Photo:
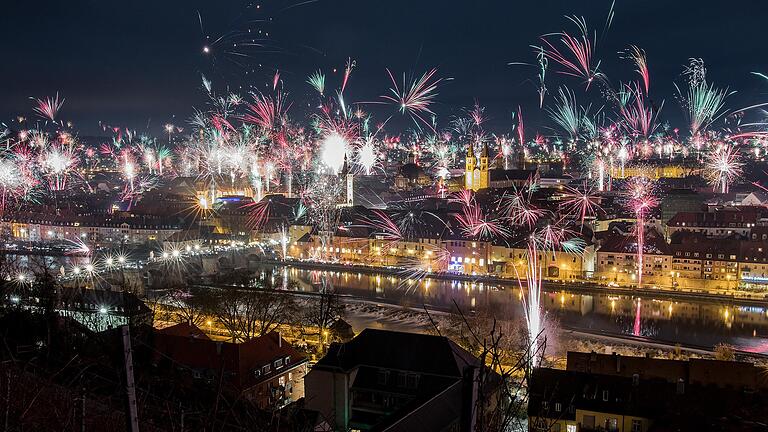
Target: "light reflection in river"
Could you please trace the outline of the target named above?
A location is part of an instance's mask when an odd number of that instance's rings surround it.
[[[722,342],[730,343],[743,350],[768,353],[768,311],[766,307],[746,306],[710,301],[685,301],[635,297],[624,295],[583,293],[561,289],[549,290],[545,288],[542,298],[542,306],[548,314],[555,315],[563,328],[597,333],[639,336],[654,340],[697,346],[710,347]],[[287,285],[288,280],[296,282],[298,291],[316,291],[324,279],[343,294],[390,304],[419,307],[423,304],[435,310],[450,310],[454,302],[467,311],[487,309],[511,319],[523,319],[520,288],[512,282],[507,287],[480,282],[426,278],[421,280],[403,279],[393,275],[301,269],[293,267],[264,267],[261,272],[262,276],[275,278]]]

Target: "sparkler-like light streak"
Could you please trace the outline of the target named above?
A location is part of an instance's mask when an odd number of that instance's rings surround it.
[[[23,197],[27,184],[28,179],[20,172],[17,165],[10,159],[2,159],[0,162],[0,188],[2,188],[2,199],[0,203],[0,216],[4,215],[7,201],[11,199],[16,200]]]
[[[727,89],[718,89],[712,84],[708,84],[706,80],[706,71],[702,59],[691,59],[683,74],[688,77],[688,88],[685,94],[676,83],[675,86],[678,96],[689,120],[691,136],[695,137],[701,133],[714,122],[726,114],[725,100],[735,92],[731,92]]]
[[[346,87],[350,76],[353,69],[356,65],[356,62],[350,58],[348,58],[345,69],[340,92],[342,95]]]
[[[585,115],[585,110],[580,107],[576,101],[575,93],[567,88],[561,87],[558,92],[559,96],[556,100],[558,104],[553,107],[547,109],[551,119],[565,131],[573,141],[577,138]]]
[[[430,106],[437,94],[436,91],[438,85],[443,79],[434,79],[438,69],[432,69],[426,72],[417,80],[408,81],[404,72],[403,77],[402,88],[398,83],[389,69],[386,70],[391,80],[393,87],[389,89],[392,95],[383,95],[382,98],[397,105],[400,112],[404,114],[409,114],[412,118],[417,119],[422,123],[434,131],[434,127],[423,116],[427,114],[431,115],[435,115]]]
[[[624,121],[625,127],[630,134],[638,135],[647,138],[655,131],[658,126],[656,119],[661,109],[655,110],[652,106],[648,104],[646,98],[640,90],[639,85],[635,83],[634,86],[626,85],[623,94],[630,95],[630,99],[635,102],[630,104],[628,99],[621,106],[620,112]]]
[[[49,97],[42,99],[35,99],[37,105],[33,110],[42,117],[55,123],[55,119],[64,102],[64,99],[59,100],[59,95],[57,92],[54,98]]]
[[[644,240],[645,232],[645,218],[658,204],[658,200],[654,193],[654,186],[651,180],[646,177],[631,177],[627,183],[625,192],[628,208],[634,213],[636,221],[635,226],[635,230],[637,241],[637,274],[638,288],[642,288],[642,281],[644,269],[644,264],[645,244]]]
[[[487,216],[477,203],[473,201],[470,205],[463,207],[461,213],[456,214],[455,217],[463,233],[469,237],[484,240],[495,238],[504,238],[509,236],[511,232],[505,225],[501,219],[494,218]]]
[[[742,175],[742,169],[744,165],[741,154],[734,145],[722,143],[708,153],[705,164],[704,176],[713,187],[713,191],[723,193],[728,193],[730,185],[738,178]]]
[[[593,188],[590,187],[585,181],[581,189],[578,188],[566,187],[563,197],[563,203],[567,212],[577,214],[580,218],[580,224],[582,228],[586,217],[595,215],[600,209],[600,197]]]
[[[650,86],[650,75],[648,67],[646,54],[644,50],[634,45],[632,45],[627,51],[628,57],[635,63],[636,71],[640,76],[643,84],[643,88],[645,92],[645,95],[648,95]]]
[[[273,97],[259,93],[254,95],[254,102],[247,105],[249,112],[242,117],[243,121],[256,125],[266,130],[270,131],[276,128],[283,120],[284,116],[292,104],[286,104],[285,97],[280,93]]]
[[[331,239],[339,225],[340,210],[338,205],[344,189],[338,176],[321,173],[308,179],[308,184],[301,194],[302,200],[305,204],[309,218],[317,227],[321,245],[317,251],[317,258],[325,260],[332,256],[331,251]]]
[[[319,70],[312,74],[308,77],[307,82],[323,97],[325,90],[325,75]]]
[[[397,242],[403,240],[405,237],[399,225],[385,212],[381,210],[375,209],[371,211],[371,216],[363,215],[359,217],[359,221],[362,225],[373,229],[377,235],[388,242]]]
[[[70,174],[78,164],[78,161],[71,146],[54,143],[49,148],[40,154],[40,169],[49,175],[48,184],[50,189],[56,191],[65,190]]]
[[[531,203],[531,199],[532,187],[529,185],[520,190],[514,190],[511,192],[505,192],[502,196],[499,202],[499,207],[505,217],[509,220],[512,225],[521,225],[525,226],[529,229],[533,229],[545,212]]]
[[[557,72],[565,75],[584,78],[587,90],[594,78],[602,75],[598,72],[599,62],[593,66],[593,53],[596,42],[596,34],[590,37],[586,22],[583,17],[567,16],[570,21],[575,24],[580,34],[576,37],[564,31],[556,33],[543,35],[540,39],[543,44],[541,48],[546,57],[553,60],[563,68]],[[550,40],[550,36],[559,36],[562,45],[564,50],[559,48]]]

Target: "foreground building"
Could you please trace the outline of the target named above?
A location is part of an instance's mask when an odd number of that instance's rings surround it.
[[[271,333],[239,343],[231,343],[212,340],[196,326],[184,323],[156,331],[154,337],[154,346],[156,354],[153,362],[159,368],[179,374],[179,378],[200,384],[212,384],[222,379],[228,390],[251,401],[261,409],[278,409],[304,396],[304,376],[307,370],[308,359],[297,351],[276,332]]]
[[[600,430],[604,431],[635,432],[678,430],[715,430],[734,431],[751,430],[754,425],[768,421],[768,411],[765,404],[768,400],[768,381],[760,369],[750,363],[699,359],[687,361],[586,353],[568,352],[566,371],[540,367],[533,372],[528,409],[529,429],[533,431],[571,432]]]
[[[326,355],[312,369],[305,378],[306,397],[305,407],[319,414],[321,430],[400,431],[475,431],[475,408],[478,397],[478,382],[477,375],[482,364],[478,359],[445,337],[370,329],[366,329],[350,342],[332,345]]]

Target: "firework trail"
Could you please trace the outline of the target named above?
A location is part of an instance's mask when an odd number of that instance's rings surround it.
[[[57,115],[64,103],[64,99],[59,100],[59,95],[57,92],[54,98],[49,97],[42,99],[34,99],[38,105],[34,109],[35,112],[43,118],[52,122],[54,122]]]
[[[638,288],[642,288],[642,280],[644,269],[644,261],[645,245],[644,241],[645,229],[645,219],[658,204],[658,200],[654,193],[654,185],[651,180],[646,177],[631,177],[627,183],[624,193],[627,199],[627,205],[629,210],[633,212],[636,220],[635,227],[637,242],[637,262]]]
[[[587,111],[577,104],[575,94],[567,88],[561,87],[558,92],[560,96],[555,100],[559,103],[553,107],[547,109],[551,119],[567,133],[572,141],[577,139]]]
[[[730,185],[738,178],[742,175],[744,165],[741,154],[734,145],[724,143],[719,145],[707,154],[704,166],[704,176],[713,187],[713,191],[721,193],[728,193]]]
[[[322,97],[325,91],[325,75],[319,70],[309,76],[306,82],[311,85]]]
[[[404,72],[403,77],[402,86],[398,85],[397,81],[389,69],[387,69],[387,73],[391,81],[393,86],[390,91],[393,95],[383,95],[381,98],[393,103],[397,106],[399,111],[403,114],[408,114],[415,120],[419,121],[428,127],[434,132],[434,127],[423,116],[428,114],[435,115],[430,106],[437,95],[436,91],[438,85],[443,79],[434,79],[438,69],[432,69],[426,72],[418,79],[409,81]]]
[[[518,225],[525,226],[529,229],[533,229],[541,217],[545,214],[544,210],[538,208],[532,204],[531,199],[533,188],[530,185],[520,190],[515,189],[511,192],[505,192],[499,200],[499,208],[506,219],[508,219],[511,225]]]
[[[340,93],[344,94],[343,93],[347,85],[350,76],[352,71],[356,64],[356,62],[350,58],[348,58],[345,69],[342,82]]]
[[[714,122],[727,114],[725,100],[734,93],[726,89],[718,89],[712,84],[708,84],[706,80],[706,69],[701,59],[690,59],[690,63],[682,74],[688,78],[688,90],[684,93],[676,83],[675,86],[678,97],[689,121],[691,136],[695,137],[703,132]]]
[[[472,201],[469,205],[463,206],[462,211],[454,216],[459,225],[463,234],[471,238],[486,240],[496,238],[504,238],[511,235],[510,229],[506,227],[501,218],[488,217],[476,202]]]
[[[632,60],[635,64],[636,69],[635,70],[639,75],[643,85],[642,87],[646,96],[649,94],[650,82],[650,75],[648,67],[646,54],[644,50],[634,45],[632,45],[626,52],[627,57]]]
[[[517,116],[518,118],[517,131],[519,143],[521,147],[525,147],[525,141],[524,122],[523,117],[522,110],[521,106],[518,106]]]
[[[256,125],[266,130],[270,131],[274,129],[283,122],[285,114],[292,104],[286,104],[285,97],[279,92],[275,97],[267,96],[259,93],[254,95],[254,102],[246,105],[249,111],[241,118],[244,122]]]
[[[543,43],[540,48],[545,57],[554,61],[562,67],[557,73],[570,76],[584,78],[588,90],[593,80],[602,75],[598,72],[599,62],[593,66],[593,53],[596,42],[596,33],[589,37],[589,31],[584,17],[568,16],[567,18],[576,26],[579,32],[579,36],[574,36],[564,31],[558,33],[543,35],[540,39]],[[558,48],[555,43],[549,39],[557,36],[562,47]]]
[[[539,109],[543,108],[544,104],[544,100],[547,92],[546,81],[546,73],[548,65],[548,59],[546,53],[542,47],[538,47],[537,59],[539,66],[538,78],[539,80],[539,88],[538,92],[539,96]]]
[[[595,216],[601,209],[600,204],[600,195],[592,188],[585,181],[580,189],[578,188],[566,187],[563,197],[563,204],[567,212],[578,215],[580,219],[580,226],[583,227],[586,216]]]
[[[656,120],[661,109],[656,110],[648,104],[646,99],[639,86],[636,82],[634,85],[625,85],[625,89],[620,93],[628,97],[621,106],[620,113],[624,121],[625,127],[628,133],[641,136],[646,139],[655,131],[658,126]]]

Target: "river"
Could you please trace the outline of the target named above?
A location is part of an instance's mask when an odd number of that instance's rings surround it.
[[[608,336],[616,336],[673,345],[677,343],[689,347],[708,349],[719,343],[728,343],[743,351],[768,355],[768,305],[739,305],[737,301],[702,299],[670,300],[662,297],[625,295],[606,293],[586,293],[578,289],[544,289],[542,295],[542,306],[548,318],[556,318],[563,329]],[[332,284],[340,294],[371,301],[419,308],[423,305],[432,310],[448,311],[456,302],[465,312],[489,308],[497,315],[515,319],[523,319],[521,289],[513,282],[504,285],[425,277],[419,280],[391,274],[361,273],[354,271],[327,271],[261,264],[261,277],[273,278],[279,282],[295,281],[298,290],[307,292],[318,291],[323,282]]]

